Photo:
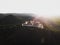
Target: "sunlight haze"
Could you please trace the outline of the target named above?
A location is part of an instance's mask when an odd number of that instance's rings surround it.
[[[60,14],[60,0],[0,0],[0,13],[32,13],[37,15],[38,16],[48,17],[53,16],[59,16]]]

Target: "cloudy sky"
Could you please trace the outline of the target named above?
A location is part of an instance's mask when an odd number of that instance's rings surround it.
[[[44,17],[53,16],[59,16],[60,14],[60,0],[0,0],[0,13],[33,13],[37,15],[35,16],[46,16]]]

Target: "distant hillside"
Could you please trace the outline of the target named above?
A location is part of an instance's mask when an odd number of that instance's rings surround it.
[[[31,15],[33,14],[16,14],[13,16],[15,16],[20,19],[27,20],[31,20],[35,17]]]
[[[16,24],[22,24],[20,23],[27,21],[25,20],[30,20],[34,17],[30,16],[27,16],[25,15],[26,16],[22,15],[24,16],[20,15],[15,14],[17,15],[9,14],[5,14],[6,16],[5,17],[1,19],[0,24],[1,25],[5,25]]]
[[[20,20],[16,17],[12,15],[9,15],[7,16],[2,19],[1,20],[0,24],[2,25],[11,24],[16,24],[20,23]]]
[[[4,18],[6,16],[4,14],[0,14],[0,19]]]

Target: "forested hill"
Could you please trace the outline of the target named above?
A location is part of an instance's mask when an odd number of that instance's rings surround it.
[[[58,32],[55,32],[49,29],[44,28],[44,29],[38,28],[37,27],[32,27],[32,26],[30,27],[29,26],[20,26],[22,22],[25,22],[26,20],[32,20],[33,18],[31,16],[28,16],[26,17],[26,16],[21,16],[19,15],[19,16],[17,16],[12,14],[12,15],[10,14],[9,15],[7,14],[7,15],[5,14],[5,16],[1,19],[1,21],[0,21],[0,45],[58,45],[59,44],[60,45],[60,32],[58,31]],[[46,19],[40,18],[40,21],[43,25],[45,25],[49,27],[50,26],[50,23],[52,23],[46,20]],[[16,25],[16,24],[19,24],[19,25]],[[13,24],[12,26],[11,24]],[[27,17],[28,17],[28,18]],[[46,21],[47,21],[47,22]],[[7,25],[8,25],[8,26]]]
[[[15,14],[17,15],[9,14],[4,14],[6,15],[3,14],[1,15],[0,15],[2,19],[1,19],[0,20],[0,25],[4,25],[15,24],[19,24],[27,20],[30,20],[34,18],[31,16],[22,15],[20,14],[21,15]],[[3,19],[2,17],[2,16],[4,16]]]

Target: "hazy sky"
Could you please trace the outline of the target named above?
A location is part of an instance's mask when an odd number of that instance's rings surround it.
[[[37,16],[41,16],[39,15],[47,17],[50,16],[59,16],[60,14],[60,0],[0,0],[0,13],[33,13],[37,15]]]

